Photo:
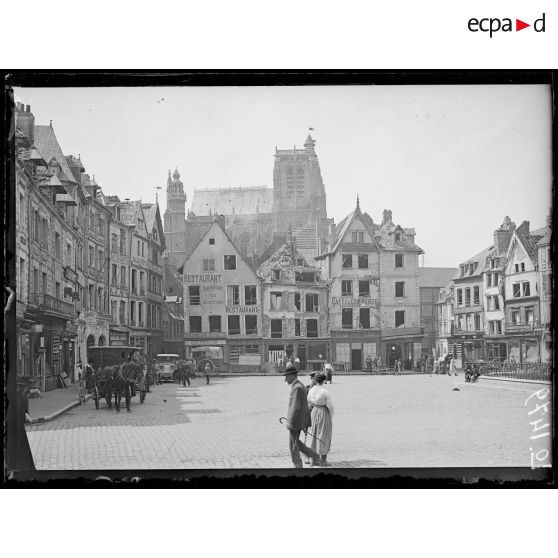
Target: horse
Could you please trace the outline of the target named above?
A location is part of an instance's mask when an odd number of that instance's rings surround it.
[[[120,365],[113,368],[111,387],[115,397],[115,407],[117,412],[120,412],[120,405],[123,394],[126,402],[126,410],[131,413],[130,404],[130,398],[135,395],[136,384],[143,376],[143,364],[134,362],[129,362]]]
[[[191,369],[192,365],[191,361],[179,361],[178,365],[173,374],[173,381],[186,386],[186,382],[190,386]]]
[[[99,393],[104,395],[109,408],[112,408],[112,385],[115,366],[111,366],[100,368],[96,373],[91,365],[87,364],[85,368],[85,378],[86,388],[89,393],[93,392],[96,386]]]

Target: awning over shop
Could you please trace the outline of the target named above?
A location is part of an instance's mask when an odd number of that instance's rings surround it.
[[[395,339],[409,338],[410,337],[422,338],[425,335],[420,327],[414,328],[393,328],[384,330],[382,336],[382,340],[385,341]]]

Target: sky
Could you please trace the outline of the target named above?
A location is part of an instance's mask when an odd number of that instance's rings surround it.
[[[326,192],[328,215],[338,222],[354,209],[358,194],[361,208],[379,223],[384,209],[391,209],[394,223],[416,229],[416,243],[425,251],[424,266],[453,267],[491,245],[494,231],[508,215],[518,226],[526,219],[534,229],[544,226],[551,209],[551,101],[549,85],[448,85],[245,87],[15,88],[16,100],[30,105],[37,124],[52,124],[64,154],[80,155],[87,173],[93,175],[105,194],[153,202],[157,191],[162,213],[166,207],[165,192],[168,170],[179,170],[190,205],[194,188],[273,185],[274,149],[302,148],[311,126]]]

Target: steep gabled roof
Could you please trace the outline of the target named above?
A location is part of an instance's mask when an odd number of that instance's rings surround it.
[[[421,267],[423,268],[419,268],[419,287],[437,287],[444,288],[452,279],[456,272],[456,268]]]
[[[190,251],[188,255],[182,264],[178,268],[178,273],[183,274],[184,267],[185,265],[194,253],[198,247],[211,232],[216,227],[218,228],[233,247],[241,260],[247,267],[255,273],[255,271],[251,263],[246,260],[236,245],[233,240],[226,231],[219,223],[218,221],[214,221],[208,229],[204,233],[200,238],[196,244]]]
[[[76,182],[65,157],[59,144],[53,129],[51,126],[41,125],[36,125],[34,128],[34,143],[36,148],[45,161],[49,162],[53,158],[57,161],[60,166],[62,173],[61,179],[76,184]]]
[[[165,240],[163,228],[158,204],[144,203],[143,202],[142,207],[148,233],[151,234],[154,228],[158,228],[158,234],[160,241],[159,243],[165,248]]]
[[[480,275],[483,271],[486,260],[495,250],[494,245],[492,245],[487,248],[483,250],[467,260],[461,263],[453,277],[454,280]],[[467,273],[461,278],[460,271],[460,267],[475,263],[478,264],[473,275],[468,275]]]
[[[330,247],[328,251],[315,258],[316,259],[322,259],[327,255],[336,253],[339,248],[346,233],[349,229],[355,219],[359,219],[364,226],[376,247],[378,250],[379,247],[374,235],[374,231],[370,225],[371,220],[367,219],[361,210],[358,201],[354,210],[346,217],[342,220],[336,228],[336,239],[333,247]]]

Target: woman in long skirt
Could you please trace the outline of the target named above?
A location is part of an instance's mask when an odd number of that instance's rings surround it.
[[[309,390],[308,397],[308,401],[311,412],[311,418],[312,424],[310,429],[311,439],[311,449],[320,455],[321,463],[313,463],[317,465],[327,466],[327,455],[330,450],[332,434],[332,423],[333,407],[330,395],[326,388],[323,385],[326,379],[325,374],[321,373],[315,376],[316,385]]]

